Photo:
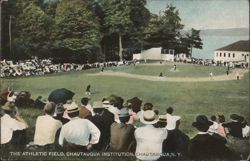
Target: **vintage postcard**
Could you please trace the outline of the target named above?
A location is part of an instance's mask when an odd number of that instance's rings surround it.
[[[35,160],[134,161],[197,160],[250,160],[249,61],[249,0],[243,0],[0,0],[0,66],[1,160],[11,161],[18,160]]]

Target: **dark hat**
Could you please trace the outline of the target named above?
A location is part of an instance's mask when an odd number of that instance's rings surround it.
[[[83,97],[81,100],[81,102],[83,105],[87,105],[85,104],[89,102],[88,101],[91,99],[87,97]]]
[[[197,128],[202,127],[208,127],[212,125],[214,123],[210,121],[209,121],[207,117],[204,115],[198,115],[196,118],[196,122],[193,122],[192,125],[193,126]]]
[[[231,114],[230,117],[233,121],[234,120],[238,121],[240,118],[240,116],[236,114]]]
[[[126,117],[130,116],[129,113],[129,109],[125,107],[124,106],[121,110],[120,108],[120,112],[119,117]]]
[[[56,103],[55,112],[57,114],[65,113],[64,112],[65,110],[63,104],[61,103],[57,104]]]

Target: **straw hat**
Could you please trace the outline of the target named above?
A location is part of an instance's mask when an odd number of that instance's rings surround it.
[[[140,117],[140,121],[145,124],[150,125],[157,123],[159,120],[158,114],[157,116],[153,110],[146,110],[148,111],[144,111],[142,116]]]

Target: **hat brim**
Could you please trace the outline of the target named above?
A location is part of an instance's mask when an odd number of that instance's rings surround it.
[[[144,115],[140,116],[140,122],[144,123],[142,124],[151,125],[157,123],[159,121],[159,117],[157,115],[154,120],[150,121],[146,121],[143,116]]]

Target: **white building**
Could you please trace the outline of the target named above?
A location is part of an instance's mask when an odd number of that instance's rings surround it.
[[[133,54],[133,60],[156,60],[171,61],[175,61],[173,60],[177,58],[183,60],[187,58],[186,56],[187,55],[182,53],[180,54],[176,54],[175,55],[174,50],[168,50],[166,49],[162,50],[162,47],[158,47],[156,48],[151,48],[147,50],[142,51],[142,52],[137,54]]]
[[[249,47],[249,40],[241,40],[223,47],[216,50],[215,49],[214,56],[214,61],[217,62],[222,62],[220,63],[229,62],[236,62],[249,63],[249,56],[250,52]]]

